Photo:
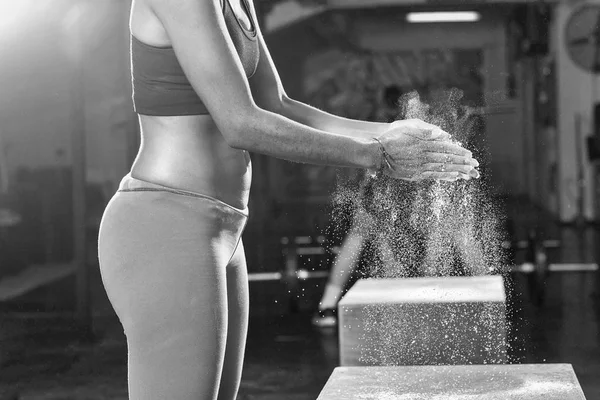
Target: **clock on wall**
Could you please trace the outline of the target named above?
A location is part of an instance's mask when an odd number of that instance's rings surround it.
[[[566,44],[568,53],[573,62],[578,66],[588,72],[595,73],[600,73],[600,5],[586,4],[573,11],[566,24],[565,35]]]

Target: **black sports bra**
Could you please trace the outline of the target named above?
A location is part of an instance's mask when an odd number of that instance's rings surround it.
[[[157,47],[146,44],[131,35],[131,65],[134,109],[138,114],[160,116],[193,115],[208,114],[208,110],[191,85],[184,73],[179,63],[172,47]],[[223,12],[228,30],[248,78],[255,73],[260,55],[257,38],[257,27],[256,22],[247,0],[241,0],[247,14],[251,22],[252,28],[248,29],[235,14],[228,0],[223,0]]]

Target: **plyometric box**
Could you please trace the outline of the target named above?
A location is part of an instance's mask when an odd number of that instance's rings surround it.
[[[479,365],[457,366],[411,366],[389,367],[340,367],[336,368],[320,394],[317,400],[428,400],[437,399],[452,400],[475,399],[498,400],[586,400],[573,370],[570,364],[524,364],[522,365]]]
[[[479,276],[475,277],[408,278],[404,279],[370,279],[358,281],[338,304],[340,351],[340,365],[347,366],[444,365],[490,364],[506,362],[506,350],[507,346],[505,305],[506,299],[503,278],[499,276]]]

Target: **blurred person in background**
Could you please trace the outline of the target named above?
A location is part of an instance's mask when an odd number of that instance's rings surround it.
[[[354,179],[358,182],[363,181],[360,187],[358,197],[366,199],[357,204],[351,225],[335,258],[326,283],[323,295],[319,303],[318,308],[312,319],[313,325],[320,328],[331,328],[337,326],[337,305],[342,296],[351,284],[353,276],[357,271],[361,260],[378,258],[379,260],[389,258],[391,250],[377,249],[373,242],[373,216],[367,211],[372,187],[368,182],[364,182],[365,170],[357,172],[358,176]],[[404,118],[405,106],[402,102],[403,90],[397,85],[393,84],[384,87],[381,92],[380,100],[374,108],[373,114],[369,117],[370,121],[390,123]]]
[[[242,235],[248,216],[248,200],[251,178],[250,151],[297,162],[377,170],[396,179],[416,180],[427,179],[456,180],[479,176],[471,152],[449,141],[449,135],[438,127],[419,120],[378,123],[344,119],[321,111],[287,97],[259,27],[252,0],[133,0],[130,19],[133,98],[141,129],[141,145],[135,162],[105,209],[99,232],[98,253],[104,287],[127,336],[129,398],[134,400],[235,399],[240,383],[248,323],[248,281]]]
[[[403,95],[402,89],[397,85],[391,84],[393,85],[386,86],[382,91],[380,104],[373,110],[375,111],[373,115],[369,117],[369,120],[377,122],[392,122],[399,119],[403,119],[403,106],[401,103],[401,99]]]

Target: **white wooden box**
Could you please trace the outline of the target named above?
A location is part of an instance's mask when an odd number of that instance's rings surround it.
[[[408,366],[386,367],[339,367],[335,369],[319,396],[317,400],[461,400],[472,399],[505,400],[585,400],[584,394],[570,364],[524,364],[522,365],[479,365],[457,366]]]
[[[506,363],[506,344],[505,291],[502,276],[479,276],[474,277],[450,277],[387,279],[370,279],[358,281],[341,300],[338,306],[339,320],[340,364],[344,366],[476,364]]]

